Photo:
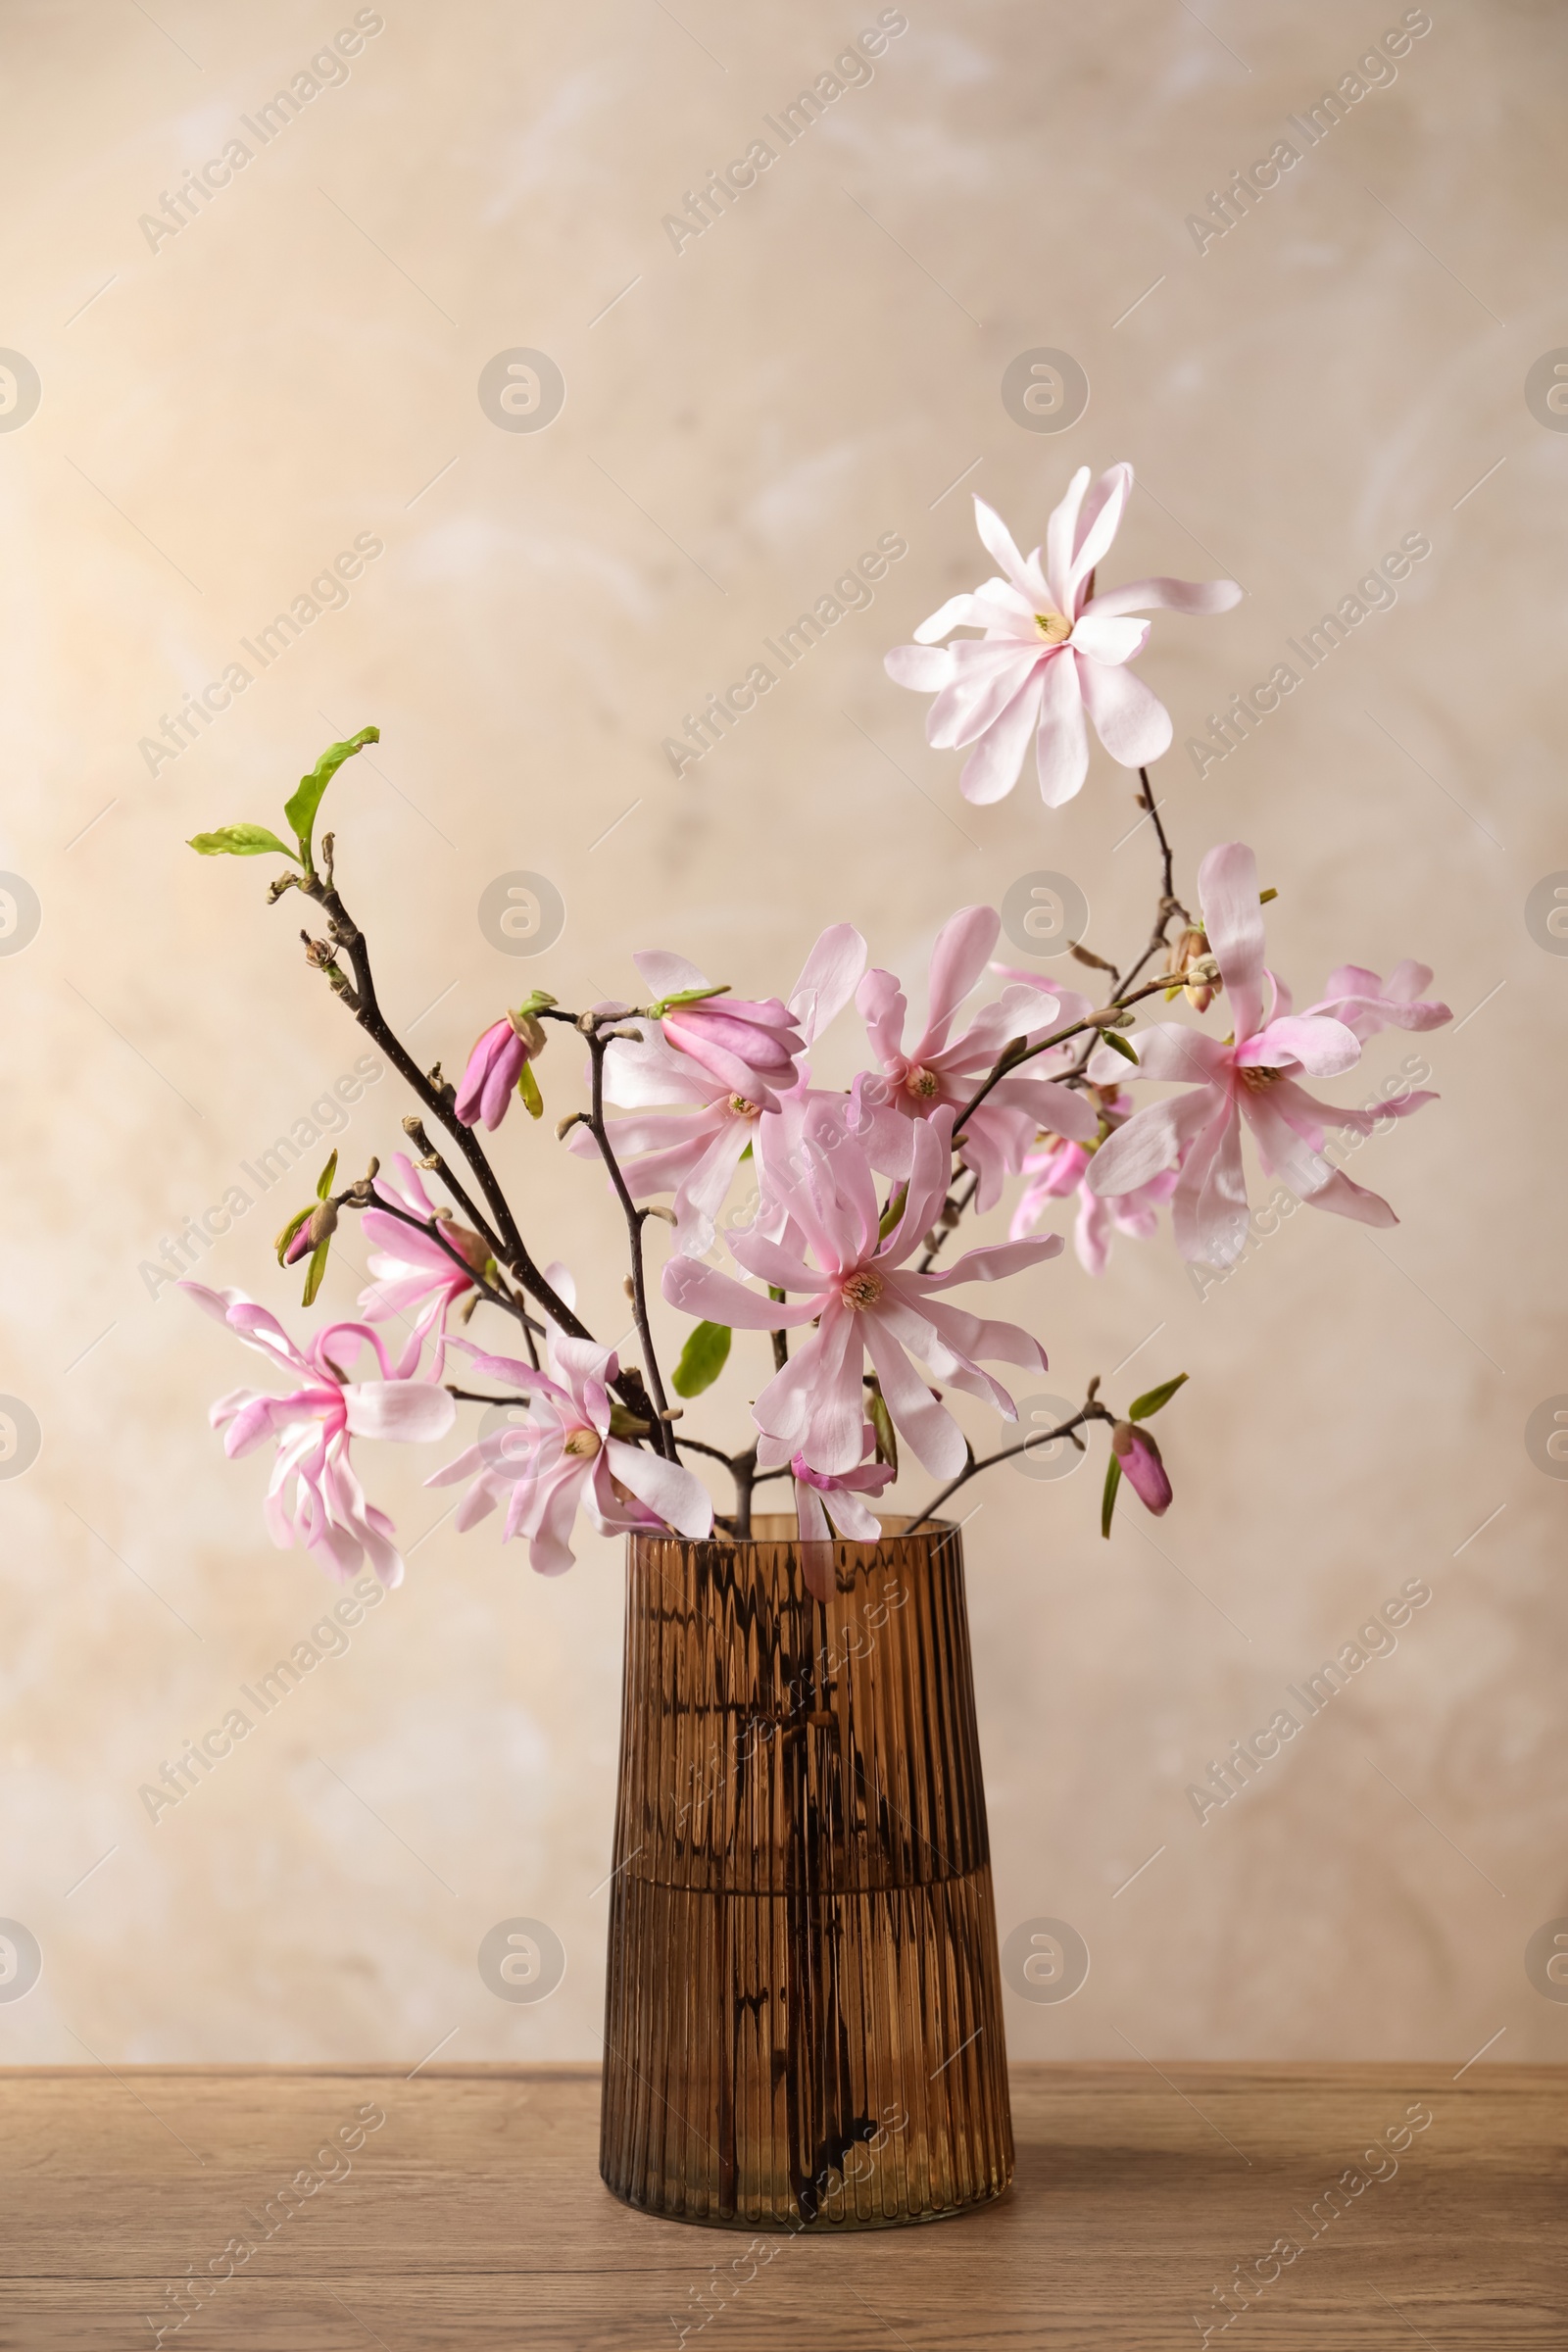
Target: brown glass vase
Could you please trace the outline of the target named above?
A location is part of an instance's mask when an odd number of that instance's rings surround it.
[[[808,1561],[792,1518],[759,1518],[754,1541],[630,1538],[622,1731],[609,1953],[600,2170],[616,2196],[651,2214],[715,2226],[833,2230],[936,2220],[1002,2196],[1013,2167],[996,1932],[959,1535],[942,1522],[906,1536],[890,1520],[881,1543],[812,1546]]]

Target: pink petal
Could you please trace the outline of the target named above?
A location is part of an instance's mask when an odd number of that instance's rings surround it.
[[[1231,1264],[1245,1247],[1250,1212],[1241,1151],[1240,1118],[1230,1102],[1190,1147],[1172,1201],[1173,1231],[1179,1253],[1190,1262],[1204,1262],[1219,1268]]]
[[[1068,615],[1076,614],[1081,587],[1108,552],[1117,531],[1133,485],[1133,469],[1127,463],[1113,465],[1095,484],[1084,504],[1078,524],[1068,585],[1071,601],[1062,608]]]
[[[1036,746],[1037,766],[1043,801],[1051,808],[1062,806],[1079,792],[1088,773],[1089,752],[1078,664],[1065,647],[1059,655],[1043,665],[1041,713]]]
[[[348,1429],[354,1436],[407,1443],[435,1441],[448,1435],[456,1416],[456,1401],[446,1390],[425,1382],[405,1379],[347,1386],[344,1391]]]
[[[1085,616],[1121,615],[1159,608],[1193,615],[1212,615],[1231,610],[1241,601],[1244,592],[1238,583],[1230,580],[1191,582],[1164,576],[1155,576],[1120,585],[1094,596],[1085,608]]]
[[[1044,691],[1044,680],[1052,664],[1048,662],[1031,668],[1021,688],[994,720],[965,764],[959,784],[965,798],[977,806],[989,805],[1010,793],[1021,771],[1030,736],[1037,724]]]
[[[1139,655],[1147,645],[1151,631],[1151,623],[1137,619],[1108,617],[1098,613],[1086,613],[1074,626],[1071,642],[1074,652],[1101,665],[1119,666]]]
[[[1245,844],[1233,843],[1211,849],[1200,863],[1198,880],[1205,931],[1222,971],[1235,1012],[1235,1038],[1242,1045],[1260,1027],[1264,934],[1254,853]]]
[[[912,1057],[919,1060],[927,1054],[939,1053],[945,1044],[955,1012],[983,976],[1000,929],[1000,914],[988,905],[962,908],[942,929],[935,944],[930,963],[927,1031]]]
[[[1296,1062],[1312,1077],[1339,1076],[1360,1060],[1361,1046],[1353,1032],[1339,1020],[1319,1015],[1289,1015],[1273,1021],[1235,1052],[1237,1067],[1277,1067]]]
[[[790,1327],[810,1321],[819,1310],[820,1299],[812,1295],[793,1303],[776,1301],[748,1289],[729,1276],[689,1257],[673,1257],[666,1262],[662,1280],[662,1295],[671,1305],[698,1320],[710,1320],[734,1329],[767,1330]]]
[[[1048,521],[1046,543],[1046,570],[1055,608],[1067,615],[1072,612],[1072,561],[1080,512],[1091,477],[1091,469],[1086,466],[1077,469],[1062,500],[1053,512]]]
[[[853,998],[867,961],[866,942],[852,924],[842,922],[823,931],[811,951],[788,1001],[788,1010],[802,1031],[807,1046],[814,1041]]]
[[[712,1525],[712,1502],[707,1491],[692,1472],[650,1451],[611,1438],[606,1448],[614,1477],[675,1531],[695,1540],[710,1534]]]
[[[966,1457],[963,1436],[953,1416],[935,1397],[874,1308],[858,1318],[864,1328],[864,1341],[895,1426],[925,1468],[936,1478],[952,1478],[963,1469]]]
[[[975,494],[973,503],[976,527],[982,542],[1021,596],[1032,602],[1044,582],[1036,580],[1002,519],[984,500]]]
[[[1123,766],[1133,768],[1150,763],[1168,749],[1174,732],[1169,713],[1142,679],[1124,667],[1106,667],[1095,660],[1077,659],[1079,685],[1094,725],[1106,752]]]
[[[634,953],[632,959],[655,1000],[696,989],[704,989],[710,985],[707,978],[688,958],[667,951],[651,950]]]

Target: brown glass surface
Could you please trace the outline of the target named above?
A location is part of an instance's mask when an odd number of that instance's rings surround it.
[[[719,2226],[843,2229],[938,2219],[1004,2193],[1013,2162],[988,1842],[958,1531],[942,1523],[906,1537],[892,1520],[881,1544],[831,1545],[831,1598],[812,1597],[793,1518],[760,1518],[752,1543],[637,1536],[629,1541],[627,1639],[608,1983],[601,2171],[615,2194],[653,2213]]]

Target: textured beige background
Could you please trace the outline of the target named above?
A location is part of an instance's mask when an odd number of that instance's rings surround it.
[[[425,1056],[458,1056],[525,972],[568,999],[628,984],[631,946],[668,943],[754,992],[788,985],[821,924],[850,916],[913,983],[941,917],[1043,865],[1081,877],[1104,947],[1143,934],[1153,876],[1123,775],[1098,752],[1082,800],[1053,819],[1032,790],[971,811],[880,655],[980,567],[967,498],[982,489],[1030,545],[1075,464],[1133,460],[1141,481],[1113,572],[1236,573],[1249,600],[1223,621],[1161,620],[1142,670],[1177,715],[1172,816],[1186,884],[1208,842],[1246,835],[1280,892],[1270,944],[1299,992],[1339,960],[1429,959],[1463,1024],[1429,1041],[1442,1102],[1355,1162],[1404,1218],[1391,1235],[1298,1214],[1202,1299],[1166,1246],[1124,1245],[1098,1286],[1067,1257],[1025,1286],[1065,1395],[1096,1369],[1194,1375],[1165,1426],[1179,1506],[1097,1539],[1095,1467],[1054,1487],[996,1472],[966,1540],[1002,1923],[1066,1917],[1090,1943],[1093,1975],[1066,2006],[1008,2005],[1017,2054],[1332,2055],[1568,2056],[1568,2015],[1526,1982],[1526,1937],[1568,1907],[1562,1812],[1563,1494],[1525,1454],[1526,1416],[1568,1382],[1561,1342],[1560,1098],[1568,969],[1526,934],[1525,896],[1568,858],[1557,765],[1565,440],[1527,412],[1526,369],[1568,336],[1560,186],[1563,18],[1546,5],[1432,6],[1433,30],[1251,216],[1200,257],[1183,220],[1401,16],[1397,6],[908,1],[909,30],[720,224],[676,256],[660,220],[876,15],[807,5],[411,6],[181,234],[150,253],[137,220],[352,17],[298,4],[12,2],[1,337],[40,370],[39,412],[0,445],[5,563],[3,865],[37,890],[43,927],[0,971],[7,1144],[0,1385],[38,1414],[42,1456],[1,1490],[5,1913],[40,1938],[43,1981],[0,2017],[0,2060],[297,2058],[596,2054],[618,1691],[618,1555],[589,1538],[572,1577],[546,1583],[484,1530],[457,1541],[408,1460],[370,1470],[415,1549],[407,1586],[179,1808],[149,1824],[136,1788],[322,1614],[330,1589],[261,1532],[262,1460],[226,1466],[204,1410],[258,1363],[137,1271],[363,1050],[298,958],[294,908],[263,906],[264,866],[198,864],[182,836],[276,808],[324,741],[375,718],[383,745],[334,789],[342,882],[378,943],[384,999]],[[1245,748],[1196,782],[1179,743],[1408,531],[1434,555]],[[1412,1575],[1434,1601],[1248,1794],[1200,1828],[1182,1789]],[[675,782],[660,740],[883,531],[910,552],[724,745]],[[361,532],[385,544],[353,592],[155,779],[137,743]],[[533,1233],[576,1265],[591,1320],[618,1332],[620,1261],[596,1185],[515,1119],[500,1141]],[[479,1936],[514,1913],[553,1922],[570,1954],[564,1985],[542,2007],[504,2007],[476,1975]],[[477,932],[480,888],[516,866],[555,878],[569,920],[538,964],[508,962]],[[1091,377],[1089,412],[1059,437],[1021,431],[998,396],[1007,361],[1035,345],[1066,347]],[[517,344],[554,356],[568,399],[547,432],[497,431],[475,399],[482,365]],[[280,1209],[269,1198],[205,1257],[206,1272],[298,1313],[267,1251]],[[399,1140],[390,1079],[354,1109],[351,1155]],[[553,1109],[576,1097],[563,1053],[547,1072]],[[1373,1082],[1407,1050],[1391,1036],[1368,1051]]]

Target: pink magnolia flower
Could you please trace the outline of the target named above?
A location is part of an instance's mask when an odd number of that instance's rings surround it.
[[[1162,1515],[1173,1499],[1173,1491],[1156,1443],[1147,1429],[1123,1420],[1112,1425],[1111,1446],[1124,1477],[1152,1515]]]
[[[760,1001],[739,1000],[718,992],[703,993],[699,1002],[678,1001],[697,992],[710,992],[710,984],[688,959],[664,951],[647,951],[632,957],[643,977],[660,995],[660,1022],[664,1039],[730,1091],[764,1110],[777,1109],[776,1090],[788,1091],[795,1082],[794,1057],[804,1050],[804,1042],[786,1006],[776,998]]]
[[[379,1580],[388,1588],[401,1582],[404,1570],[391,1520],[367,1500],[349,1456],[352,1437],[426,1443],[444,1437],[455,1419],[455,1401],[442,1387],[409,1377],[418,1359],[420,1342],[416,1334],[395,1366],[390,1365],[380,1337],[365,1323],[337,1322],[314,1337],[302,1353],[270,1312],[236,1290],[216,1292],[188,1280],[178,1286],[209,1313],[299,1380],[300,1385],[284,1396],[241,1388],[219,1399],[210,1409],[211,1424],[225,1429],[225,1452],[231,1457],[246,1454],[270,1438],[278,1449],[264,1510],[270,1534],[280,1549],[300,1543],[340,1582],[353,1577],[367,1554]],[[346,1368],[368,1344],[375,1356],[382,1377],[362,1383],[348,1381]]]
[[[1040,1140],[1042,1148],[1023,1157],[1023,1172],[1031,1178],[1015,1206],[1008,1237],[1017,1241],[1036,1230],[1050,1200],[1077,1196],[1079,1204],[1074,1230],[1075,1252],[1088,1273],[1099,1276],[1106,1266],[1113,1230],[1140,1239],[1152,1238],[1156,1228],[1155,1208],[1169,1199],[1178,1181],[1177,1169],[1164,1170],[1131,1193],[1109,1200],[1094,1194],[1083,1181],[1095,1154],[1081,1143],[1045,1135]],[[1134,1112],[1133,1099],[1119,1089],[1096,1088],[1102,1106],[1102,1127],[1105,1135],[1115,1132]]]
[[[1372,971],[1351,965],[1339,967],[1330,975],[1324,997],[1305,1010],[1305,1016],[1324,1014],[1342,1021],[1362,1042],[1389,1027],[1420,1032],[1444,1024],[1452,1017],[1446,1004],[1423,999],[1422,992],[1432,984],[1432,969],[1408,958],[1396,966],[1386,985]]]
[[[1233,1262],[1246,1244],[1249,1207],[1241,1151],[1241,1124],[1250,1127],[1265,1173],[1276,1174],[1304,1203],[1382,1227],[1398,1221],[1388,1203],[1334,1168],[1321,1152],[1327,1126],[1366,1131],[1379,1115],[1404,1115],[1434,1097],[1417,1092],[1371,1114],[1319,1102],[1298,1085],[1298,1077],[1340,1075],[1359,1060],[1361,1040],[1348,1023],[1324,1011],[1292,1015],[1289,1000],[1263,965],[1264,933],[1253,853],[1242,844],[1211,849],[1199,871],[1205,929],[1234,1012],[1234,1037],[1224,1043],[1190,1027],[1163,1023],[1137,1034],[1141,1078],[1199,1082],[1187,1092],[1138,1110],[1096,1153],[1086,1182],[1102,1198],[1132,1193],[1164,1170],[1180,1166],[1172,1200],[1175,1240],[1183,1257],[1222,1267]],[[1109,1050],[1100,1049],[1090,1066],[1096,1079],[1112,1075]],[[1272,994],[1265,1020],[1262,989],[1266,977]]]
[[[530,1010],[510,1011],[483,1032],[471,1050],[455,1103],[456,1117],[471,1128],[480,1118],[490,1132],[501,1125],[526,1066],[542,1051],[547,1040],[543,1026]]]
[[[1059,1252],[1058,1236],[971,1250],[945,1271],[923,1275],[907,1265],[945,1199],[951,1163],[952,1112],[944,1108],[914,1125],[906,1194],[898,1222],[883,1236],[871,1163],[851,1126],[846,1102],[816,1096],[794,1106],[793,1173],[778,1171],[776,1197],[789,1240],[775,1242],[755,1228],[730,1237],[735,1259],[759,1280],[798,1298],[779,1301],[691,1258],[671,1258],[663,1271],[663,1294],[682,1312],[740,1328],[777,1329],[816,1322],[819,1327],[756,1399],[760,1462],[772,1467],[800,1454],[814,1471],[840,1475],[859,1467],[863,1449],[862,1379],[867,1355],[895,1425],[923,1464],[937,1476],[955,1476],[966,1459],[963,1433],[909,1359],[915,1354],[945,1383],[991,1401],[1005,1418],[1016,1418],[1012,1398],[974,1359],[985,1356],[1042,1371],[1048,1362],[1038,1343],[1015,1324],[980,1319],[946,1302],[939,1294],[965,1282],[998,1280]]]
[[[420,1346],[433,1330],[436,1344],[429,1379],[440,1381],[444,1369],[448,1316],[454,1304],[475,1294],[474,1274],[483,1274],[490,1257],[484,1239],[446,1214],[440,1218],[442,1234],[466,1262],[466,1268],[456,1263],[432,1233],[420,1231],[383,1209],[370,1208],[362,1216],[362,1230],[382,1253],[370,1255],[369,1269],[377,1279],[360,1294],[360,1311],[369,1324],[418,1311],[414,1330]],[[398,1152],[391,1161],[393,1176],[377,1175],[372,1187],[382,1200],[427,1222],[438,1214],[407,1153]]]
[[[833,1567],[831,1545],[835,1533],[844,1540],[878,1543],[883,1533],[880,1522],[861,1497],[868,1494],[878,1496],[897,1474],[891,1464],[868,1458],[856,1469],[834,1475],[812,1469],[800,1452],[791,1461],[805,1579],[814,1597],[825,1602],[833,1595]],[[868,1423],[862,1428],[862,1451],[873,1454],[876,1433]]]
[[[1204,615],[1232,609],[1243,593],[1233,580],[1194,583],[1156,576],[1094,595],[1095,569],[1110,549],[1134,483],[1131,466],[1115,465],[1089,490],[1089,468],[1080,467],[1048,524],[1044,565],[1039,548],[1024,559],[998,515],[976,497],[978,535],[1005,573],[947,603],[915,630],[916,644],[891,651],[884,664],[897,683],[936,694],[927,721],[927,739],[936,749],[977,745],[962,773],[961,790],[974,803],[992,803],[1012,790],[1033,733],[1040,785],[1047,806],[1058,807],[1078,793],[1088,772],[1087,710],[1105,749],[1121,765],[1137,768],[1165,752],[1173,736],[1169,714],[1147,686],[1124,666],[1145,648],[1152,624],[1127,616],[1152,607]],[[934,643],[960,626],[981,629],[984,635],[940,648]]]
[[[716,1221],[741,1159],[754,1143],[764,1111],[760,1102],[737,1092],[701,1060],[669,1044],[666,1023],[662,1034],[642,1041],[614,1040],[606,1053],[605,1090],[617,1104],[654,1106],[643,1115],[609,1122],[612,1144],[634,1201],[672,1192],[678,1250],[700,1256],[712,1246]],[[801,1033],[803,1051],[808,1049],[848,1001],[865,964],[865,942],[852,926],[843,923],[824,932],[810,954],[788,1003],[787,1013]],[[573,1131],[569,1148],[583,1157],[599,1157],[598,1144],[585,1127]]]
[[[463,1531],[508,1500],[503,1542],[522,1533],[529,1539],[531,1567],[543,1574],[560,1574],[574,1563],[568,1541],[579,1507],[601,1533],[674,1530],[696,1539],[711,1532],[712,1503],[702,1484],[685,1468],[612,1435],[610,1386],[619,1372],[616,1352],[550,1328],[548,1343],[550,1376],[514,1359],[490,1355],[459,1341],[480,1372],[523,1390],[530,1405],[527,1423],[481,1439],[425,1483],[434,1487],[472,1477],[474,1483],[459,1506],[455,1525]]]
[[[857,998],[880,1070],[858,1080],[854,1095],[873,1166],[898,1179],[907,1174],[915,1127],[945,1107],[955,1114],[971,1100],[1008,1043],[1018,1038],[1033,1044],[1089,1013],[1089,1001],[1072,990],[1049,993],[1032,977],[1011,985],[958,1036],[952,1035],[957,1010],[983,975],[1001,925],[996,908],[979,906],[962,909],[945,925],[932,950],[926,1027],[910,1045],[904,1044],[906,1002],[893,974],[872,969],[860,984]],[[1093,1105],[1049,1076],[1042,1058],[1000,1082],[966,1123],[958,1141],[963,1162],[981,1179],[976,1207],[983,1213],[1000,1198],[1004,1177],[1017,1171],[1038,1130],[1092,1143],[1100,1125]]]

